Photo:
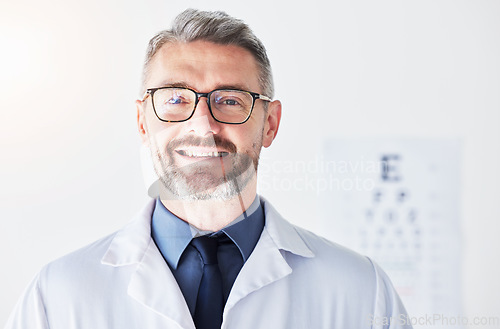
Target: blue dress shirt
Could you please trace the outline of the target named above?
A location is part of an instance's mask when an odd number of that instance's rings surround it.
[[[222,277],[224,302],[226,302],[233,284],[244,263],[248,259],[259,239],[264,226],[264,212],[257,195],[253,202],[247,210],[223,229],[217,232],[201,231],[173,214],[157,199],[152,216],[151,235],[171,270],[183,294],[191,314],[194,314],[198,292],[203,271],[203,265],[198,253],[190,243],[193,238],[206,234],[219,236],[222,241],[218,249],[219,265]]]

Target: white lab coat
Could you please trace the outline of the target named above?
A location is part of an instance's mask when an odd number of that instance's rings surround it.
[[[393,316],[392,328],[404,328],[398,323],[406,318],[406,312],[385,273],[369,259],[295,226],[283,219],[269,203],[261,198],[266,216],[265,228],[254,250],[237,277],[224,310],[222,328],[249,329],[318,329],[322,328],[339,329],[390,328],[380,325]],[[190,313],[175,279],[151,237],[150,230],[151,215],[154,205],[153,199],[126,227],[111,235],[46,265],[34,279],[17,305],[6,325],[6,329],[140,329],[195,328]]]

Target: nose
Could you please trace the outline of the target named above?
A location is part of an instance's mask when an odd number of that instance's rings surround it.
[[[193,116],[186,122],[188,125],[188,130],[200,136],[205,136],[208,134],[215,134],[219,133],[220,129],[220,123],[215,120],[210,112],[207,101],[207,97],[200,97],[200,98],[194,112]]]

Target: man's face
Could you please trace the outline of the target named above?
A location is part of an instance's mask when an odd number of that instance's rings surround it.
[[[261,147],[270,145],[276,134],[279,123],[281,108],[279,102],[270,103],[267,113],[264,109],[264,101],[257,99],[251,116],[244,124],[233,125],[216,122],[211,115],[205,98],[201,98],[191,119],[185,122],[169,123],[160,121],[154,113],[149,96],[144,102],[137,101],[139,130],[144,143],[150,148],[155,171],[166,188],[177,197],[193,200],[221,199],[225,200],[233,197],[246,187],[248,183],[254,181]],[[190,88],[198,92],[209,92],[215,89],[237,89],[262,93],[258,80],[258,66],[253,56],[245,49],[234,46],[220,45],[204,41],[196,41],[188,43],[172,43],[164,45],[150,62],[146,88],[170,86]]]

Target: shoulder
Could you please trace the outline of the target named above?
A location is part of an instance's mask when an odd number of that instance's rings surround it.
[[[101,260],[117,232],[115,232],[92,243],[59,258],[45,265],[39,272],[38,277],[39,284],[42,291],[51,290],[52,285],[65,286],[81,281],[88,281],[103,268]]]
[[[90,266],[94,263],[100,263],[101,259],[108,248],[110,244],[119,231],[116,231],[87,245],[54,260],[44,266],[44,270],[50,269],[54,269],[62,267],[85,267]]]
[[[383,270],[373,261],[368,257],[347,248],[300,227],[292,224],[283,218],[268,202],[264,201],[264,205],[266,216],[266,229],[291,269],[291,273],[287,278],[294,289],[300,296],[315,296],[306,300],[309,306],[331,312],[332,307],[341,313],[332,312],[334,318],[340,316],[344,318],[355,319],[361,316],[365,319],[399,317],[406,316],[406,311],[389,278]]]
[[[337,262],[342,261],[343,264],[348,263],[361,263],[372,268],[371,262],[367,257],[319,235],[296,225],[290,224],[311,250],[315,254],[316,258],[327,260],[336,260]]]
[[[110,234],[53,261],[44,266],[40,271],[39,278],[43,288],[53,283],[60,285],[67,281],[72,283],[84,280],[88,282],[101,281],[106,278],[113,278],[115,272],[114,271],[118,265],[132,265],[137,263],[141,258],[151,239],[150,234],[150,222],[152,207],[152,202],[148,202],[146,206],[125,226],[119,230]]]
[[[308,263],[309,268],[326,273],[331,277],[334,276],[346,282],[352,282],[356,284],[363,282],[370,286],[375,286],[378,280],[379,273],[376,268],[374,262],[368,257],[329,240],[303,228],[290,224],[315,256],[303,261]]]
[[[292,224],[281,216],[269,202],[264,199],[263,203],[266,214],[266,227],[279,248],[287,251],[284,255],[289,264],[307,264],[307,268],[311,270],[310,275],[322,275],[319,273],[328,273],[328,276],[335,275],[339,278],[344,278],[348,281],[362,281],[373,284],[377,281],[379,273],[373,261],[369,258],[301,227]]]

